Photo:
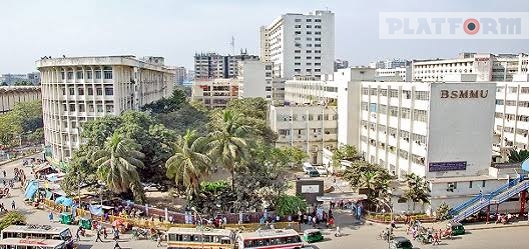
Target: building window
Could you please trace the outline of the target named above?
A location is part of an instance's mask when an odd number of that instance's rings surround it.
[[[302,64],[300,62],[296,62],[295,61],[294,65],[298,66]]]
[[[306,53],[312,53],[312,51],[310,50],[306,50]]]
[[[321,22],[321,19],[315,19],[314,22]]]
[[[321,47],[321,44],[314,44],[314,47]]]
[[[105,95],[109,96],[113,95],[113,88],[105,88]]]
[[[85,112],[85,105],[83,104],[79,104],[79,112]]]
[[[306,33],[307,35],[311,35],[313,33],[311,31],[307,31]]]
[[[297,53],[301,53],[301,50],[296,50],[293,52]]]
[[[92,79],[92,71],[88,71],[86,72],[87,76],[87,79]]]
[[[482,180],[482,188],[485,188],[486,184],[486,181],[484,180]]]
[[[315,41],[321,41],[321,38],[317,37],[318,38],[314,38]]]
[[[302,57],[298,56],[295,56],[294,59],[300,59]]]
[[[99,79],[101,79],[101,71],[97,70],[99,71],[95,71],[95,75],[96,77],[94,78]]]
[[[294,28],[301,28],[301,25],[295,25]]]
[[[321,53],[321,50],[315,50],[315,53],[319,53],[317,54]]]
[[[301,33],[301,31],[295,31],[295,35],[300,35]]]
[[[429,93],[426,91],[415,91],[415,95],[417,100],[427,100],[425,101],[429,100]]]
[[[75,95],[75,93],[74,88],[69,88],[69,95]]]
[[[83,72],[81,71],[77,71],[76,74],[76,78],[79,79],[83,79]]]
[[[105,70],[104,73],[104,79],[112,79],[112,71],[110,70]]]
[[[295,19],[295,22],[301,22],[301,19]]]
[[[312,19],[306,19],[306,22],[312,22]]]
[[[96,90],[96,94],[99,96],[103,94],[102,88],[97,88]]]
[[[67,79],[69,80],[73,79],[73,72],[68,72],[67,75]]]
[[[78,88],[78,95],[84,95],[84,88]]]
[[[315,34],[316,35],[321,35],[321,32],[320,31],[316,31]]]
[[[61,73],[61,79],[64,80],[65,78],[65,73],[63,70]]]
[[[469,188],[472,188],[473,186],[473,181],[469,181]]]
[[[92,87],[88,87],[87,90],[87,94],[90,96],[94,95],[93,94],[93,88]]]
[[[70,112],[74,112],[76,110],[75,105],[76,104],[70,104],[69,106],[69,110]]]

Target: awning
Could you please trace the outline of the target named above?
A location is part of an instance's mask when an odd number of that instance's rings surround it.
[[[329,193],[324,195],[326,196],[319,196],[317,197],[317,201],[323,201],[321,202],[330,201],[341,201],[339,200],[348,201],[356,201],[363,200],[367,199],[367,195],[363,194],[359,194],[352,192],[350,193]]]

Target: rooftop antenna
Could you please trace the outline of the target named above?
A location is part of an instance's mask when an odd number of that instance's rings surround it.
[[[231,38],[231,40],[230,45],[232,49],[232,55],[235,55],[235,39],[233,35]]]

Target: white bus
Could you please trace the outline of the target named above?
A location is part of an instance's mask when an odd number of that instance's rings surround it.
[[[231,230],[223,229],[201,228],[182,228],[172,227],[166,232],[167,242],[167,249],[191,249],[195,248],[208,249],[234,249],[235,246],[234,241],[234,234]]]
[[[275,249],[279,248],[284,249],[299,249],[304,246],[300,236],[296,230],[290,229],[280,230],[282,229],[270,229],[266,230],[259,230],[255,232],[247,233],[241,233],[237,235],[237,239],[238,249]]]
[[[65,246],[70,249],[74,247],[74,243],[72,235],[70,229],[67,227],[55,227],[47,225],[12,225],[2,230],[1,235],[1,239],[15,238],[19,239],[44,240],[61,240],[65,242]]]
[[[30,239],[10,238],[0,239],[0,249],[61,249],[66,248],[66,243],[62,240],[57,240],[35,239]]]

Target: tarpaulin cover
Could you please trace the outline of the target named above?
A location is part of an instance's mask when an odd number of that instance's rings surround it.
[[[66,206],[72,206],[74,203],[75,202],[71,199],[64,196],[59,196],[61,197],[56,198],[55,203],[58,204]]]
[[[95,215],[99,216],[103,215],[103,210],[101,205],[89,205],[90,214],[91,213]]]
[[[25,192],[24,194],[25,198],[26,199],[33,199],[33,198],[38,190],[38,181],[33,180],[29,182],[28,183],[26,187]]]

